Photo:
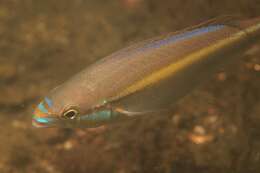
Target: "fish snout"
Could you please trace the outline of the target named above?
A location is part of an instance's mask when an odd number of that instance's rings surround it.
[[[41,102],[40,101],[40,105],[39,103],[38,105],[35,109],[33,113],[32,124],[35,127],[46,127],[52,120],[52,118],[50,118],[50,111],[48,110],[50,106],[48,103],[47,105],[45,100]]]

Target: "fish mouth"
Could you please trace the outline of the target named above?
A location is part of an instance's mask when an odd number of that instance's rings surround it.
[[[45,97],[45,99],[38,104],[33,113],[32,124],[34,127],[38,127],[39,128],[52,126],[55,121],[56,118],[52,117],[49,110],[52,105],[51,100],[49,98]]]
[[[45,127],[49,126],[50,122],[50,118],[48,118],[49,115],[47,113],[43,112],[37,107],[34,111],[34,114],[32,118],[32,124],[33,126],[38,128]]]

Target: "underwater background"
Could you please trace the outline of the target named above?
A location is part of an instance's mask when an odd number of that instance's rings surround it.
[[[161,114],[141,117],[137,119],[120,124],[111,125],[104,132],[100,133],[83,129],[37,129],[32,127],[31,120],[33,110],[38,102],[47,92],[90,64],[101,58],[134,42],[149,38],[160,34],[174,31],[203,22],[211,18],[227,14],[241,15],[249,18],[260,16],[260,0],[254,0],[195,0],[73,0],[44,0],[40,1],[30,0],[0,0],[0,173],[151,173],[260,173],[260,42],[228,65],[174,106],[172,114],[166,115]]]

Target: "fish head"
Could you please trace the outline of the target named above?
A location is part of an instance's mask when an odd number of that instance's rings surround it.
[[[39,128],[44,127],[51,127],[74,128],[89,128],[98,127],[103,125],[110,121],[116,115],[108,105],[106,101],[100,101],[100,99],[93,100],[89,100],[87,96],[92,93],[85,93],[82,90],[65,87],[62,87],[53,91],[40,102],[36,107],[34,111],[32,121],[32,125]]]

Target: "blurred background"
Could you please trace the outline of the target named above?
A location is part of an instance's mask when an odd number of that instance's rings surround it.
[[[256,45],[243,55],[213,76],[210,80],[191,93],[175,106],[171,114],[144,117],[121,124],[112,125],[105,131],[101,133],[87,131],[83,129],[68,130],[64,129],[36,129],[31,127],[32,110],[38,102],[48,91],[88,65],[109,54],[134,42],[187,27],[217,16],[228,14],[234,14],[249,17],[260,16],[260,0],[254,0],[160,0],[54,0],[44,0],[40,1],[30,0],[0,0],[0,173],[151,173],[256,173],[260,172],[260,44]]]

